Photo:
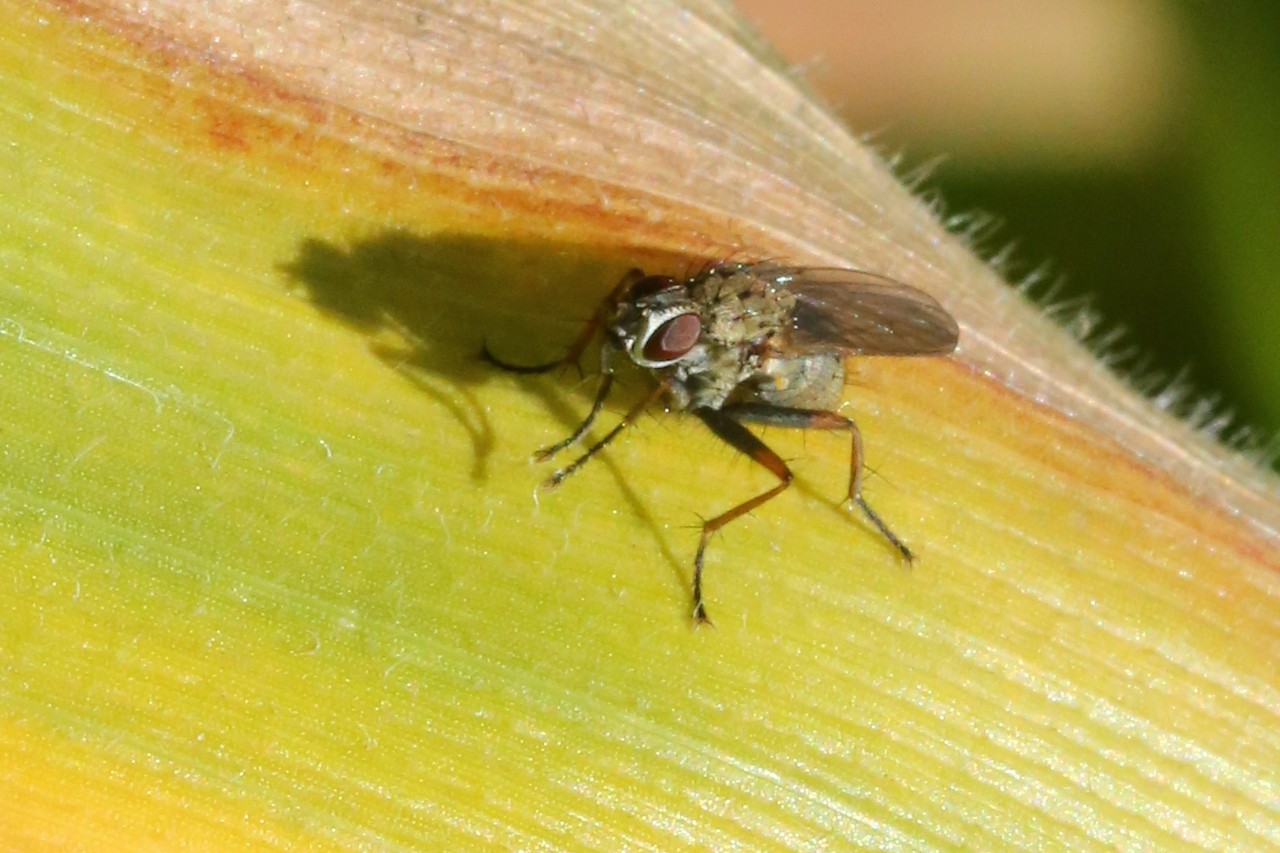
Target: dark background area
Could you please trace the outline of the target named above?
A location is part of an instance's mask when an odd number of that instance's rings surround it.
[[[941,195],[949,212],[983,211],[1002,223],[985,245],[992,251],[1015,242],[1011,278],[1045,265],[1061,300],[1086,297],[1108,327],[1128,330],[1117,347],[1136,351],[1127,364],[1145,374],[1185,375],[1199,398],[1216,398],[1264,442],[1280,431],[1280,3],[1211,4],[1168,0],[1052,0],[1025,5],[1014,0],[803,0],[739,0],[746,14],[857,132],[869,132],[881,150],[903,152],[906,166],[945,154],[924,188]]]

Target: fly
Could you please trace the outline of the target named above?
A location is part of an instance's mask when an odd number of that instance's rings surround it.
[[[563,359],[540,365],[517,365],[498,359],[485,347],[484,358],[504,370],[527,374],[543,373],[565,365],[575,365],[601,331],[600,382],[592,407],[582,422],[566,439],[538,451],[535,458],[544,462],[583,439],[602,410],[613,386],[615,363],[622,357],[651,372],[658,384],[605,435],[545,481],[547,487],[557,486],[603,450],[648,407],[664,396],[672,409],[691,411],[715,434],[777,477],[778,484],[702,523],[692,582],[693,618],[700,623],[709,621],[703,595],[704,556],[711,537],[724,526],[777,496],[790,485],[794,476],[784,460],[747,428],[746,424],[847,432],[851,438],[850,476],[847,497],[907,563],[914,554],[862,497],[863,455],[860,432],[852,420],[835,412],[844,386],[844,359],[849,356],[936,356],[951,353],[959,342],[956,320],[930,296],[914,287],[871,273],[838,268],[818,268],[762,263],[716,264],[688,278],[646,274],[636,268],[627,273],[597,309]]]

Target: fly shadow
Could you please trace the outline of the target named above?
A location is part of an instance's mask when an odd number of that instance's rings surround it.
[[[404,341],[393,345],[371,341],[371,351],[410,383],[439,404],[466,430],[473,448],[472,479],[485,482],[495,434],[478,390],[487,383],[514,381],[480,357],[485,344],[513,360],[544,362],[560,357],[612,285],[636,260],[563,243],[514,241],[456,234],[421,235],[399,229],[343,244],[314,239],[300,243],[296,257],[279,266],[319,310],[372,338]],[[519,378],[569,430],[582,420],[582,394],[552,377]],[[633,513],[653,532],[670,564],[683,565],[669,550],[657,524],[614,464],[606,458],[601,461],[612,473]],[[626,411],[645,391],[645,382],[636,381],[619,390],[619,403]],[[531,455],[541,437],[521,434],[517,440],[528,443]],[[589,357],[582,367],[590,378],[595,362]],[[503,428],[519,430],[520,424],[504,424]]]

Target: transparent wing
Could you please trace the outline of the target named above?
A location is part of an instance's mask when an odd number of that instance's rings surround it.
[[[958,343],[958,327],[953,317],[931,296],[913,287],[872,273],[836,268],[802,268],[773,267],[754,271],[756,275],[769,278],[791,290],[797,297],[789,348],[802,353],[838,349],[854,355],[926,356],[950,353]]]

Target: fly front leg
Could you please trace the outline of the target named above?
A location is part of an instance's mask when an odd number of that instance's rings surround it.
[[[553,361],[532,365],[521,365],[509,362],[496,356],[488,347],[487,341],[482,342],[482,358],[489,363],[505,371],[524,375],[545,373],[555,369],[572,365],[582,376],[581,358],[591,342],[600,331],[610,313],[615,309],[620,298],[645,276],[639,268],[632,268],[622,276],[618,283],[596,309],[564,356]]]
[[[724,407],[721,412],[742,422],[802,429],[812,429],[849,432],[851,440],[850,475],[847,499],[859,507],[871,523],[909,564],[915,556],[906,545],[887,525],[865,500],[861,492],[863,473],[863,451],[860,431],[851,419],[827,410],[788,408],[759,403],[740,403]]]
[[[526,375],[545,373],[555,369],[572,365],[582,375],[581,360],[583,352],[600,331],[608,316],[615,308],[619,299],[645,276],[642,270],[634,268],[627,272],[593,314],[571,346],[565,356],[554,361],[535,365],[521,365],[508,362],[494,355],[485,341],[481,356],[491,364],[509,372]],[[536,461],[546,461],[561,451],[579,442],[586,434],[602,410],[611,391],[613,380],[612,356],[615,349],[607,335],[601,347],[599,369],[600,383],[589,413],[574,431],[562,441],[538,450],[535,454]]]
[[[578,458],[566,467],[557,471],[543,482],[544,487],[550,489],[558,486],[600,452],[626,429],[632,425],[645,410],[659,400],[670,389],[671,381],[667,379],[660,383],[647,395],[634,405],[614,427],[601,439],[592,445]],[[568,445],[586,431],[599,406],[594,409],[586,422],[567,440],[549,450]]]
[[[612,365],[613,347],[607,343],[601,349],[599,373],[601,377],[600,383],[590,411],[579,425],[572,433],[560,442],[540,449],[535,454],[535,459],[540,462],[547,461],[562,450],[578,443],[586,434],[602,410],[612,387],[614,376]]]
[[[534,458],[540,462],[548,460],[561,451],[579,442],[586,434],[602,410],[611,391],[614,378],[612,363],[613,347],[606,341],[601,350],[599,374],[600,382],[591,408],[585,418],[572,432],[569,436],[559,442],[540,449],[534,454]],[[562,360],[545,365],[523,366],[513,366],[499,360],[488,351],[487,344],[484,353],[485,359],[494,365],[510,372],[525,374],[541,373],[553,368],[567,364],[569,360]]]

